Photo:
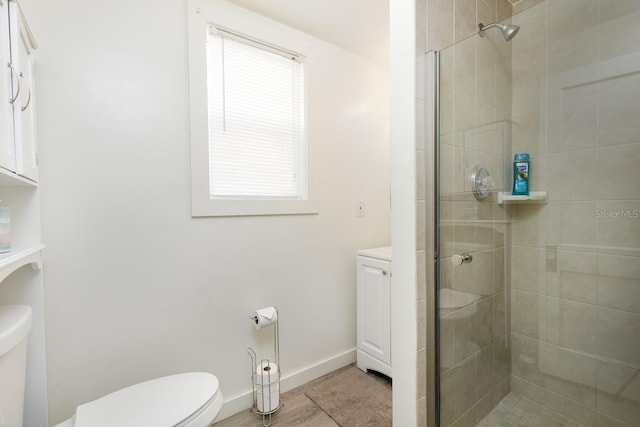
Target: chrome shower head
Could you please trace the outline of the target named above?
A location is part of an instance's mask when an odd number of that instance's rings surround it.
[[[502,33],[505,40],[509,41],[516,35],[520,28],[519,26],[499,23],[495,22],[497,23],[493,23],[485,25],[481,23],[478,26],[479,30],[478,33],[480,37],[484,37],[484,31],[491,28],[496,27],[500,29]]]

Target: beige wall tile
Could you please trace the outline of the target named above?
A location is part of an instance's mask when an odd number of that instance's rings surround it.
[[[598,159],[598,198],[601,200],[640,200],[640,142],[638,143],[602,148]],[[639,107],[636,111],[640,111],[640,102]],[[640,134],[636,137],[640,140]]]
[[[419,399],[418,398],[417,407],[417,426],[420,427],[427,427],[427,401],[426,396]]]
[[[454,193],[454,146],[447,144],[440,144],[440,190],[441,194],[450,194]]]
[[[490,297],[479,301],[476,305],[477,306],[477,310],[474,316],[473,325],[473,340],[476,348],[481,348],[486,346],[491,343],[493,336],[493,299]]]
[[[424,250],[420,250],[416,252],[416,281],[417,285],[416,294],[416,299],[419,300],[423,299],[427,297],[427,288],[426,265],[426,254]],[[431,285],[433,279],[431,276],[429,279],[429,284]]]
[[[547,51],[547,34],[548,28],[547,1],[538,7],[525,14],[515,15],[512,19],[513,24],[520,26],[520,30],[515,38],[510,42],[513,47],[513,58],[514,64],[521,65],[529,61],[546,61]]]
[[[441,394],[440,407],[441,424],[444,426],[449,426],[455,419],[455,401],[454,397],[455,369],[451,369],[441,374],[440,390]]]
[[[511,225],[512,229],[511,237],[511,241],[514,246],[543,247],[546,241],[547,213],[546,206],[542,205],[517,205],[512,208],[512,221]]]
[[[516,395],[525,397],[541,405],[545,405],[546,401],[546,389],[543,387],[532,383],[516,376],[511,376],[511,389]]]
[[[495,387],[494,363],[493,345],[490,344],[479,351],[475,357],[475,401],[478,401],[488,394]]]
[[[454,327],[456,320],[456,313],[441,317],[440,322],[440,366],[443,372],[455,366],[456,363],[455,358],[455,346]]]
[[[475,396],[475,357],[470,357],[455,368],[454,375],[455,386],[454,409],[456,418],[462,415],[470,409],[476,401]]]
[[[494,249],[494,258],[493,256],[494,264],[494,295],[505,291],[505,286],[505,247],[501,248]]]
[[[548,150],[550,153],[570,151],[596,147],[598,146],[598,96],[595,94],[586,96],[578,100],[564,103],[548,109],[548,125],[547,129],[548,137]]]
[[[456,312],[454,324],[454,339],[455,357],[456,363],[459,363],[475,353],[479,348],[475,341],[474,332],[475,313],[477,310],[477,305],[473,304]]]
[[[417,371],[418,375],[417,388],[417,395],[419,399],[426,397],[427,387],[427,354],[426,349],[423,348],[417,352]]]
[[[426,348],[427,322],[427,304],[426,299],[422,299],[416,302],[417,318],[417,349],[422,350]]]
[[[512,357],[512,374],[517,377],[535,384],[539,386],[544,386],[545,382],[545,370],[544,366],[545,360],[545,342],[516,333],[511,333]]]
[[[470,294],[476,295],[475,277],[476,265],[472,262],[470,263],[463,263],[462,265],[453,267],[453,289]],[[458,306],[463,306],[467,298],[463,295],[461,295],[462,299],[454,298],[454,303]],[[456,252],[458,253],[468,252],[464,249]]]
[[[597,304],[601,306],[633,312],[640,314],[640,261],[637,257],[617,256],[613,255],[597,254]]]
[[[426,126],[425,113],[425,107],[424,100],[416,99],[416,150],[424,151],[425,147],[426,133],[425,124]]]
[[[634,366],[640,366],[640,315],[634,313],[630,313],[604,308],[598,308],[597,325],[596,333],[597,341],[597,355]]]
[[[545,254],[544,249],[538,248],[512,246],[511,251],[511,288],[540,294],[544,294],[545,290]]]
[[[426,238],[425,234],[426,226],[425,221],[426,205],[424,200],[416,202],[416,249],[421,250],[425,249],[426,242]]]
[[[580,351],[591,354],[595,354],[597,349],[597,334],[595,333],[599,328],[599,320],[597,307],[590,305],[551,297],[547,297],[546,306],[546,334],[548,342],[575,351]]]
[[[554,153],[548,155],[547,171],[549,200],[596,200],[596,193],[594,190],[598,185],[598,174],[596,173],[598,164],[598,149],[576,151],[567,153]],[[573,167],[570,165],[580,165],[580,167]]]
[[[493,295],[493,250],[488,250],[479,252],[473,254],[473,262],[475,265],[476,293],[481,296],[484,297]]]
[[[640,395],[639,385],[637,381],[638,371],[629,367],[602,360],[599,360],[597,368],[597,410],[635,425],[640,418],[640,406],[638,402]]]
[[[580,252],[574,251],[558,250],[556,253],[556,272],[552,273],[547,272],[547,295],[558,297],[569,300],[594,304],[596,303],[597,288],[597,255],[593,253]]]
[[[479,23],[488,24],[496,21],[497,15],[495,0],[477,0],[477,21],[479,25]]]
[[[496,74],[497,48],[494,42],[495,38],[485,37],[477,41],[477,82],[476,91],[478,99],[485,102],[490,105],[496,105],[495,97],[496,95]]]
[[[521,13],[528,9],[532,8],[537,5],[541,4],[545,5],[547,1],[543,0],[520,0],[518,1],[514,1],[513,9],[513,13],[516,14]]]
[[[507,383],[511,373],[511,350],[506,341],[506,335],[493,341],[494,367],[494,383],[497,385],[507,380]]]
[[[534,111],[538,111],[542,106],[546,106],[547,80],[547,72],[546,61],[532,61],[520,65],[513,63],[512,88],[512,107],[513,113],[518,113]],[[500,79],[498,80],[497,87],[501,87]]]
[[[513,12],[512,7],[512,3],[507,0],[496,0],[497,18],[498,21],[503,21],[508,18],[512,16]]]
[[[598,0],[567,0],[559,2],[549,2],[549,46],[551,54],[565,51],[578,44],[583,43],[591,39],[595,40],[597,35],[597,31],[592,30],[598,26],[599,14],[599,7]]]
[[[493,296],[493,303],[494,314],[493,323],[493,336],[494,340],[498,338],[503,337],[506,333],[507,320],[506,315],[506,306],[507,302],[505,298],[506,293],[504,292]]]
[[[481,398],[474,406],[475,414],[476,418],[473,426],[475,426],[483,420],[491,411],[499,401],[496,398],[494,391],[492,390]]]
[[[640,42],[640,36],[639,17],[637,12],[634,12],[621,19],[607,23],[610,25],[600,25],[600,57],[601,61],[599,65],[601,78],[610,78],[616,76],[624,75],[629,71],[624,61],[617,61],[616,58],[632,55],[637,52],[637,47]]]
[[[427,0],[415,0],[416,10],[416,48],[421,50],[425,52],[427,51]]]
[[[454,88],[456,92],[462,93],[472,98],[475,97],[476,67],[476,38],[472,37],[458,43],[454,47]]]
[[[425,152],[420,150],[416,150],[416,200],[425,200],[425,179],[426,175],[425,166]]]
[[[442,26],[437,23],[429,24],[428,31],[428,50],[434,50],[441,51],[448,47],[452,46],[454,43],[454,34],[452,28],[447,28]]]
[[[465,94],[456,90],[454,93],[455,114],[453,124],[454,122],[454,132],[463,132],[474,127],[476,122],[476,115],[475,101],[473,97]]]
[[[534,338],[541,339],[545,339],[545,297],[542,295],[517,290],[513,290],[511,294],[511,331]]]
[[[585,354],[572,351],[551,344],[547,344],[546,349],[546,369],[547,376],[546,387],[550,390],[591,408],[595,408],[596,400],[595,390],[596,382],[596,358]]]
[[[477,407],[473,406],[452,424],[451,423],[451,427],[474,427],[475,425],[476,415],[475,411]]]
[[[454,11],[455,15],[455,25],[454,29],[455,37],[455,41],[457,42],[471,35],[477,31],[476,14],[476,0],[455,0],[455,7]]]
[[[640,231],[638,214],[640,214],[640,201],[605,201],[598,202],[595,216],[597,216],[597,241],[599,245],[613,247],[619,247],[638,248],[640,245]]]
[[[595,245],[597,241],[597,232],[598,220],[595,214],[597,207],[596,202],[557,202],[551,201],[547,207],[547,216],[549,220],[547,224],[547,244],[552,245]]]

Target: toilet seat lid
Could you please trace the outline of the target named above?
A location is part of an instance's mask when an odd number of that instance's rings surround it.
[[[219,385],[217,378],[209,373],[198,372],[174,375],[156,379],[133,385],[77,407],[75,417],[74,427],[165,427],[179,426],[215,399]]]

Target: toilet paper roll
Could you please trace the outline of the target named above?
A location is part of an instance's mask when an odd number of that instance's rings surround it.
[[[279,369],[277,364],[271,362],[267,363],[263,362],[258,364],[256,372],[256,384],[261,385],[266,385],[271,384],[275,382],[279,379]]]
[[[270,326],[275,324],[277,320],[277,311],[275,307],[267,307],[255,311],[252,317],[255,323],[255,328],[259,330],[265,327]]]
[[[277,383],[257,387],[256,400],[256,404],[258,412],[270,413],[276,410],[280,404],[279,397],[279,383],[275,382]]]

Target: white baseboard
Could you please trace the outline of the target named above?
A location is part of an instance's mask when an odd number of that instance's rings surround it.
[[[308,366],[282,377],[281,382],[281,392],[283,393],[293,389],[329,373],[348,365],[356,361],[356,348]],[[247,391],[226,399],[216,420],[219,421],[251,408],[253,401],[252,389]]]

